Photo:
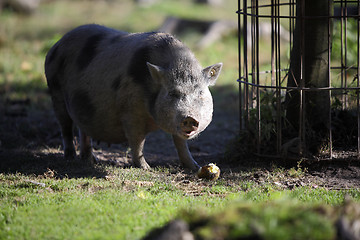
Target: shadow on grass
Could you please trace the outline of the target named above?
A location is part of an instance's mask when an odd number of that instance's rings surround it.
[[[51,177],[62,178],[101,178],[106,177],[107,173],[103,165],[88,166],[79,160],[69,161],[63,159],[62,153],[40,153],[37,151],[16,149],[14,150],[2,150],[0,153],[0,173],[21,173],[26,175],[47,176],[51,173]]]
[[[31,92],[24,98],[23,96],[8,98],[6,94],[0,94],[0,173],[22,173],[28,175],[43,175],[50,171],[60,178],[67,177],[71,178],[78,177],[105,177],[106,171],[100,166],[90,167],[79,161],[68,162],[64,160],[62,152],[57,150],[61,144],[61,136],[59,128],[52,110],[49,96],[43,90]]]

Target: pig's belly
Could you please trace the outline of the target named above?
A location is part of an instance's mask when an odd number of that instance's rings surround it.
[[[97,129],[92,129],[92,130],[89,135],[91,136],[93,140],[116,144],[119,143],[123,143],[127,141],[127,139],[125,135],[125,132],[122,130],[114,128],[112,129],[107,128],[100,131]]]
[[[99,141],[104,142],[116,144],[119,143],[123,143],[127,141],[127,140],[123,126],[120,120],[113,120],[109,119],[104,116],[96,118],[90,123],[85,123],[80,121],[76,123],[82,132],[83,131],[95,141]]]
[[[122,120],[123,116],[125,118],[124,114],[116,104],[115,97],[110,94],[104,95],[99,94],[105,91],[100,90],[96,92],[92,92],[88,93],[88,89],[79,89],[72,92],[69,90],[72,94],[65,98],[68,112],[77,127],[87,135],[96,141],[102,141],[110,143],[121,143],[127,141],[123,125]],[[98,96],[93,98],[89,96]]]

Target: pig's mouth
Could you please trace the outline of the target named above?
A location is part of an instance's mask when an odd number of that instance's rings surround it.
[[[197,131],[193,131],[189,130],[190,131],[183,131],[181,132],[181,136],[187,139],[189,139],[193,137],[197,134]]]
[[[180,123],[180,127],[179,131],[182,138],[187,139],[193,138],[196,134],[197,135],[199,127],[199,122],[194,119],[195,118],[189,117],[187,117],[183,119],[184,120]]]

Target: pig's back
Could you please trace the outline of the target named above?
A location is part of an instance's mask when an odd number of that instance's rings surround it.
[[[175,60],[188,57],[192,58],[190,51],[179,41],[168,34],[152,32],[148,33],[136,33],[132,34],[96,25],[83,25],[69,32],[53,46],[46,57],[45,68],[50,93],[61,97],[65,103],[69,114],[77,126],[95,139],[111,142],[121,142],[125,138],[123,128],[123,119],[128,118],[130,114],[135,118],[150,121],[146,105],[156,93],[158,89],[153,84],[147,69],[146,61],[165,68],[172,65]]]

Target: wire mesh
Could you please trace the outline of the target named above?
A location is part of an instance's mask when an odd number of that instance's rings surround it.
[[[360,3],[356,0],[340,0],[328,5],[328,14],[317,16],[306,16],[305,11],[305,0],[238,0],[238,16],[239,38],[238,42],[239,64],[240,129],[250,132],[255,140],[256,154],[260,156],[275,157],[316,158],[320,157],[326,159],[341,158],[341,153],[345,150],[352,156],[360,158],[360,109],[359,105],[360,41]],[[305,20],[309,19],[325,19],[328,25],[327,42],[327,67],[328,85],[320,87],[306,86],[304,76],[304,71],[306,64],[304,55],[307,47],[304,40],[306,27]],[[309,153],[308,149],[309,143],[307,142],[310,129],[306,123],[306,103],[305,99],[310,92],[318,94],[328,91],[329,113],[324,122],[329,123],[327,143],[320,155],[315,156]],[[296,134],[289,133],[288,121],[284,104],[286,96],[291,91],[299,91],[299,123],[296,129]],[[290,69],[291,52],[295,46],[293,41],[300,41],[299,47],[300,55],[300,78],[295,78],[295,87],[288,84]],[[339,145],[340,140],[336,136],[334,142],[334,131],[338,135],[337,129],[333,126],[348,124],[345,122],[338,123],[338,114],[348,114],[352,117],[348,120],[356,127],[343,134],[343,138],[350,138],[345,147]],[[300,39],[295,39],[295,34],[296,23],[301,30]],[[288,156],[288,146],[295,146],[296,150],[292,156]]]

